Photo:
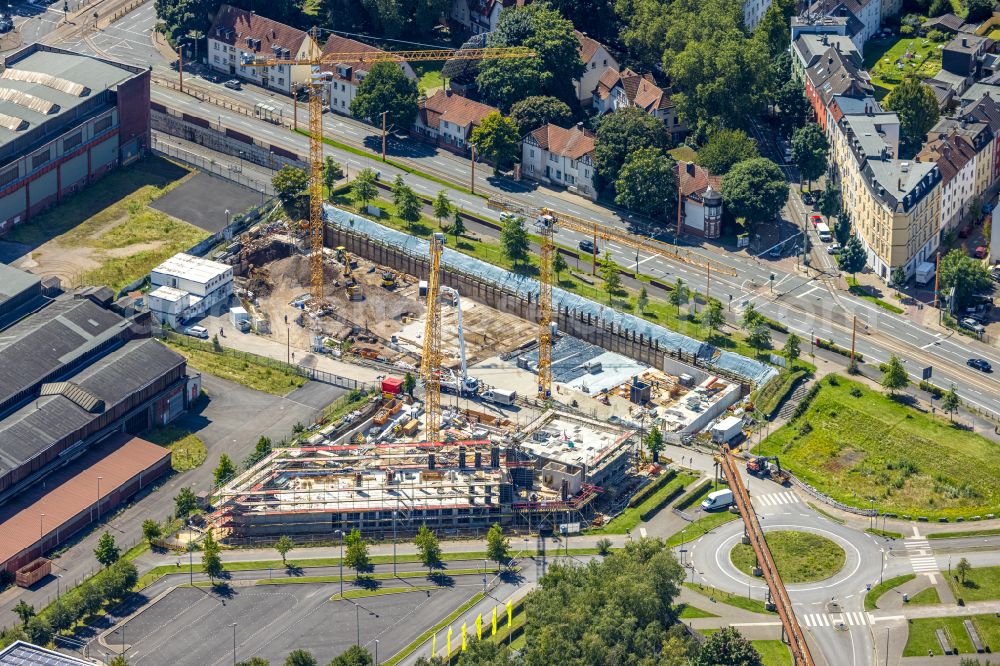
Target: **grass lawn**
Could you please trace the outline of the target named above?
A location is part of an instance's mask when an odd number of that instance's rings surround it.
[[[681,488],[695,481],[698,477],[690,474],[678,473],[676,477],[672,479],[656,492],[638,506],[627,508],[606,525],[596,529],[587,530],[587,534],[625,534],[626,530],[632,530],[640,522],[642,514],[654,510],[668,498]]]
[[[944,629],[951,645],[961,653],[974,653],[973,645],[962,621],[971,619],[983,644],[991,648],[1000,644],[1000,619],[994,614],[939,618],[924,618],[914,619],[909,622],[909,634],[902,656],[927,656],[929,652],[939,656],[943,654],[936,636],[936,629]]]
[[[707,514],[700,518],[686,525],[683,529],[669,537],[666,542],[668,546],[673,547],[695,540],[713,529],[721,525],[740,518],[739,514],[734,514],[727,511],[721,511]]]
[[[751,642],[756,651],[761,654],[763,666],[792,666],[793,662],[789,647],[779,640],[756,640]]]
[[[878,39],[869,40],[865,45],[864,69],[869,71],[876,91],[876,97],[880,99],[903,80],[904,75],[912,73],[921,78],[930,78],[941,68],[941,50],[936,47],[940,45],[926,38],[894,37],[886,40]]]
[[[667,153],[677,161],[694,162],[697,157],[697,152],[692,147],[685,144],[683,144],[675,148],[669,150]]]
[[[1000,567],[984,567],[971,569],[963,584],[956,579],[956,573],[954,565],[952,571],[952,576],[947,579],[956,597],[963,599],[967,602],[993,600],[1000,599]]]
[[[851,294],[868,301],[888,311],[900,314],[904,312],[904,310],[870,293],[869,288],[857,283],[856,279],[852,277],[848,277],[849,290]]]
[[[444,85],[443,79],[441,75],[444,63],[440,61],[412,62],[411,66],[418,78],[418,90],[429,97]]]
[[[938,592],[935,587],[928,587],[909,598],[908,605],[912,606],[927,605],[933,605],[940,604],[941,600]]]
[[[197,436],[183,429],[168,425],[155,428],[143,434],[142,438],[167,448],[172,452],[171,461],[173,470],[179,472],[191,470],[201,465],[207,457],[207,450],[205,444]]]
[[[438,589],[438,586],[428,585],[422,586],[410,586],[399,588],[380,588],[372,590],[349,590],[344,593],[343,598],[349,599],[398,594],[432,590]],[[333,599],[340,598],[339,594],[332,596]]]
[[[690,583],[683,583],[684,586],[710,599],[752,612],[761,613],[773,613],[770,611],[766,611],[763,600],[749,599],[745,596],[734,594],[717,589],[717,588]]]
[[[1000,528],[996,529],[985,529],[950,532],[938,532],[925,535],[929,539],[942,539],[959,538],[983,536],[994,536],[1000,534]]]
[[[692,619],[703,618],[718,617],[718,615],[690,605],[684,604],[682,609],[678,615],[678,618],[683,619]]]
[[[884,580],[881,584],[873,586],[871,590],[866,593],[865,600],[865,610],[870,611],[877,609],[877,600],[890,590],[906,583],[912,580],[917,576],[911,573]]]
[[[883,537],[889,539],[894,539],[899,540],[904,538],[902,533],[874,528],[865,528],[865,532],[873,535]]]
[[[1000,446],[977,434],[957,428],[946,419],[924,413],[843,377],[829,375],[804,415],[780,428],[754,450],[759,453],[780,456],[783,465],[820,491],[845,504],[868,508],[873,497],[877,510],[905,515],[952,518],[1000,512]]]
[[[779,573],[785,583],[802,583],[823,580],[832,576],[842,569],[846,560],[846,553],[839,545],[829,539],[812,533],[796,531],[774,531],[765,533],[765,538]],[[750,575],[757,560],[751,546],[739,543],[732,549],[730,556],[732,563],[744,573]]]
[[[277,395],[284,395],[306,383],[307,378],[280,368],[256,363],[236,356],[198,349],[185,343],[179,343],[174,340],[168,340],[164,343],[186,357],[190,366],[200,371],[247,386],[253,389]]]

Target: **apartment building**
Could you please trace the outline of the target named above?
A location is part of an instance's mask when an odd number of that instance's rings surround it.
[[[831,120],[828,110],[833,99],[838,96],[862,99],[874,96],[874,88],[867,73],[860,68],[861,64],[854,59],[853,52],[846,53],[838,49],[836,45],[831,45],[817,58],[812,59],[813,64],[804,71],[804,81],[805,95],[813,110],[817,123],[830,133]]]
[[[957,117],[941,118],[928,134],[928,141],[932,142],[953,135],[961,136],[971,145],[976,154],[973,196],[983,198],[994,181],[994,135],[988,122],[979,120],[969,114]]]
[[[860,50],[863,50],[864,44],[878,33],[881,27],[882,19],[882,4],[881,0],[815,0],[809,8],[807,16],[816,18],[823,17],[841,18],[846,20],[847,32]]]
[[[792,75],[799,81],[805,81],[805,71],[818,63],[828,49],[833,48],[845,58],[859,68],[862,64],[863,60],[861,53],[848,36],[843,35],[824,33],[801,33],[792,44]]]
[[[593,185],[595,136],[593,132],[583,129],[582,123],[568,129],[549,124],[533,131],[524,138],[522,145],[522,176],[540,182],[564,186],[570,191],[596,200],[597,193]]]
[[[744,26],[751,31],[755,30],[757,26],[763,18],[771,4],[771,0],[744,0],[743,7],[743,16]]]
[[[942,235],[958,228],[968,212],[975,196],[976,166],[976,152],[967,139],[955,132],[927,143],[916,156],[917,162],[936,163],[941,171],[941,208],[940,231]]]
[[[619,70],[619,64],[604,45],[579,31],[574,31],[579,43],[579,52],[580,58],[584,64],[584,72],[580,79],[576,81],[577,97],[582,105],[586,106],[593,102],[593,93],[607,69]]]
[[[492,113],[500,113],[497,108],[455,94],[451,91],[439,90],[431,97],[421,101],[414,128],[417,135],[456,153],[465,154],[469,149],[469,136],[485,117]]]
[[[998,137],[1000,133],[1000,105],[990,92],[986,92],[976,101],[962,109],[961,115],[968,120],[975,120],[984,122],[988,124],[993,138],[991,142],[992,152],[991,162],[992,174],[989,189],[1000,179],[1000,141]]]
[[[673,141],[679,141],[687,131],[685,126],[680,123],[670,91],[657,85],[651,74],[639,74],[627,68],[620,72],[614,68],[608,68],[602,76],[592,94],[592,105],[600,115],[625,107],[636,107],[664,122],[670,133]]]
[[[329,80],[325,93],[327,106],[334,112],[343,115],[351,116],[350,106],[356,95],[358,86],[371,68],[371,64],[345,59],[325,67]],[[336,54],[381,53],[381,49],[355,40],[332,34],[322,48],[322,56],[336,60]],[[411,66],[405,62],[400,62],[399,66],[407,77],[413,80],[417,78]]]

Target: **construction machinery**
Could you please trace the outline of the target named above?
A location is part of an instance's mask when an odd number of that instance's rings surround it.
[[[344,252],[340,253],[338,247],[338,252],[343,262],[343,275],[345,283],[345,287],[349,301],[363,301],[364,297],[361,286],[355,277],[353,271],[353,260],[350,253]]]
[[[782,485],[788,482],[790,478],[790,473],[780,467],[780,462],[777,456],[753,456],[747,459],[746,466],[747,472],[753,475],[761,477],[769,476],[774,481]]]
[[[428,441],[438,441],[441,423],[440,390],[440,379],[441,357],[440,347],[441,337],[441,311],[439,302],[441,257],[445,240],[444,233],[434,233],[429,242],[429,273],[427,283],[427,310],[421,364],[421,375],[424,382],[425,394],[425,434]]]
[[[382,279],[381,284],[384,288],[391,289],[395,288],[397,285],[397,277],[393,272],[389,271],[385,271],[382,275]]]
[[[533,218],[540,238],[539,311],[539,328],[538,397],[543,400],[551,398],[551,359],[553,336],[552,305],[552,261],[556,250],[553,237],[556,230],[562,228],[593,236],[592,249],[593,270],[596,275],[598,237],[631,248],[704,269],[707,275],[709,289],[712,272],[736,277],[736,271],[726,266],[712,262],[705,256],[693,250],[664,243],[648,237],[631,234],[627,230],[608,226],[546,208],[536,208],[511,198],[495,197],[488,201],[488,208],[501,212],[501,220],[505,214]]]
[[[322,124],[324,88],[332,78],[331,73],[323,70],[323,66],[334,66],[340,63],[373,64],[379,62],[412,62],[456,59],[460,60],[503,59],[533,57],[538,54],[531,49],[520,47],[494,47],[456,50],[444,49],[396,51],[392,52],[377,50],[323,54],[319,49],[319,30],[312,28],[312,51],[305,57],[299,57],[286,51],[276,52],[272,55],[241,52],[240,66],[259,68],[277,68],[286,77],[295,66],[310,66],[309,80],[305,86],[308,94],[310,149],[309,153],[310,175],[308,191],[310,203],[309,227],[310,231],[310,256],[311,308],[318,311],[324,309],[323,243],[324,239],[323,208],[323,128]],[[384,115],[383,117],[383,145],[385,136]]]
[[[456,310],[456,319],[458,336],[460,360],[460,375],[456,376],[454,372],[449,370],[450,376],[442,381],[441,388],[446,388],[459,395],[475,395],[478,391],[480,383],[478,379],[468,375],[464,334],[460,294],[457,290],[451,287],[444,286],[440,288],[441,293],[451,296]]]

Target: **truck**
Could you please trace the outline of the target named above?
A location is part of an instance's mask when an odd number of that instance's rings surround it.
[[[728,508],[734,502],[732,489],[723,489],[709,493],[705,500],[702,502],[701,507],[703,511],[713,511]]]
[[[930,282],[934,279],[936,272],[936,267],[934,263],[925,261],[918,264],[915,273],[915,280],[918,285],[924,285]]]
[[[821,222],[816,224],[816,229],[819,237],[821,241],[828,242],[832,240],[832,236],[831,231],[829,227],[826,223]]]
[[[513,405],[516,400],[516,391],[496,388],[490,388],[482,393],[483,400],[497,404],[504,405]]]
[[[782,469],[779,461],[776,456],[752,456],[747,460],[746,469],[749,474],[762,477],[770,476],[772,480],[779,484],[783,485],[788,482],[790,475],[787,471]]]
[[[717,443],[729,443],[742,431],[743,421],[742,417],[730,416],[720,420],[712,427],[711,432],[712,440]]]

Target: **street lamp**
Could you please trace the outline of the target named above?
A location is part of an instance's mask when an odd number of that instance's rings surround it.
[[[393,573],[395,578],[397,574],[396,566],[397,562],[396,557],[396,528],[397,522],[398,509],[393,511]],[[398,506],[398,496],[397,494],[397,508]]]
[[[343,548],[344,534],[342,530],[335,530],[334,534],[340,539],[340,593],[342,599],[344,594],[343,583]]]
[[[236,631],[237,623],[232,623],[231,626],[233,630],[233,662],[234,666],[236,666],[236,652],[237,648],[236,641]]]
[[[379,641],[380,640],[376,639],[374,641],[375,645],[374,658],[374,666],[378,666],[379,662],[378,655],[378,649]]]
[[[231,211],[228,209],[225,210],[226,222],[226,228],[228,228],[230,224]]]

